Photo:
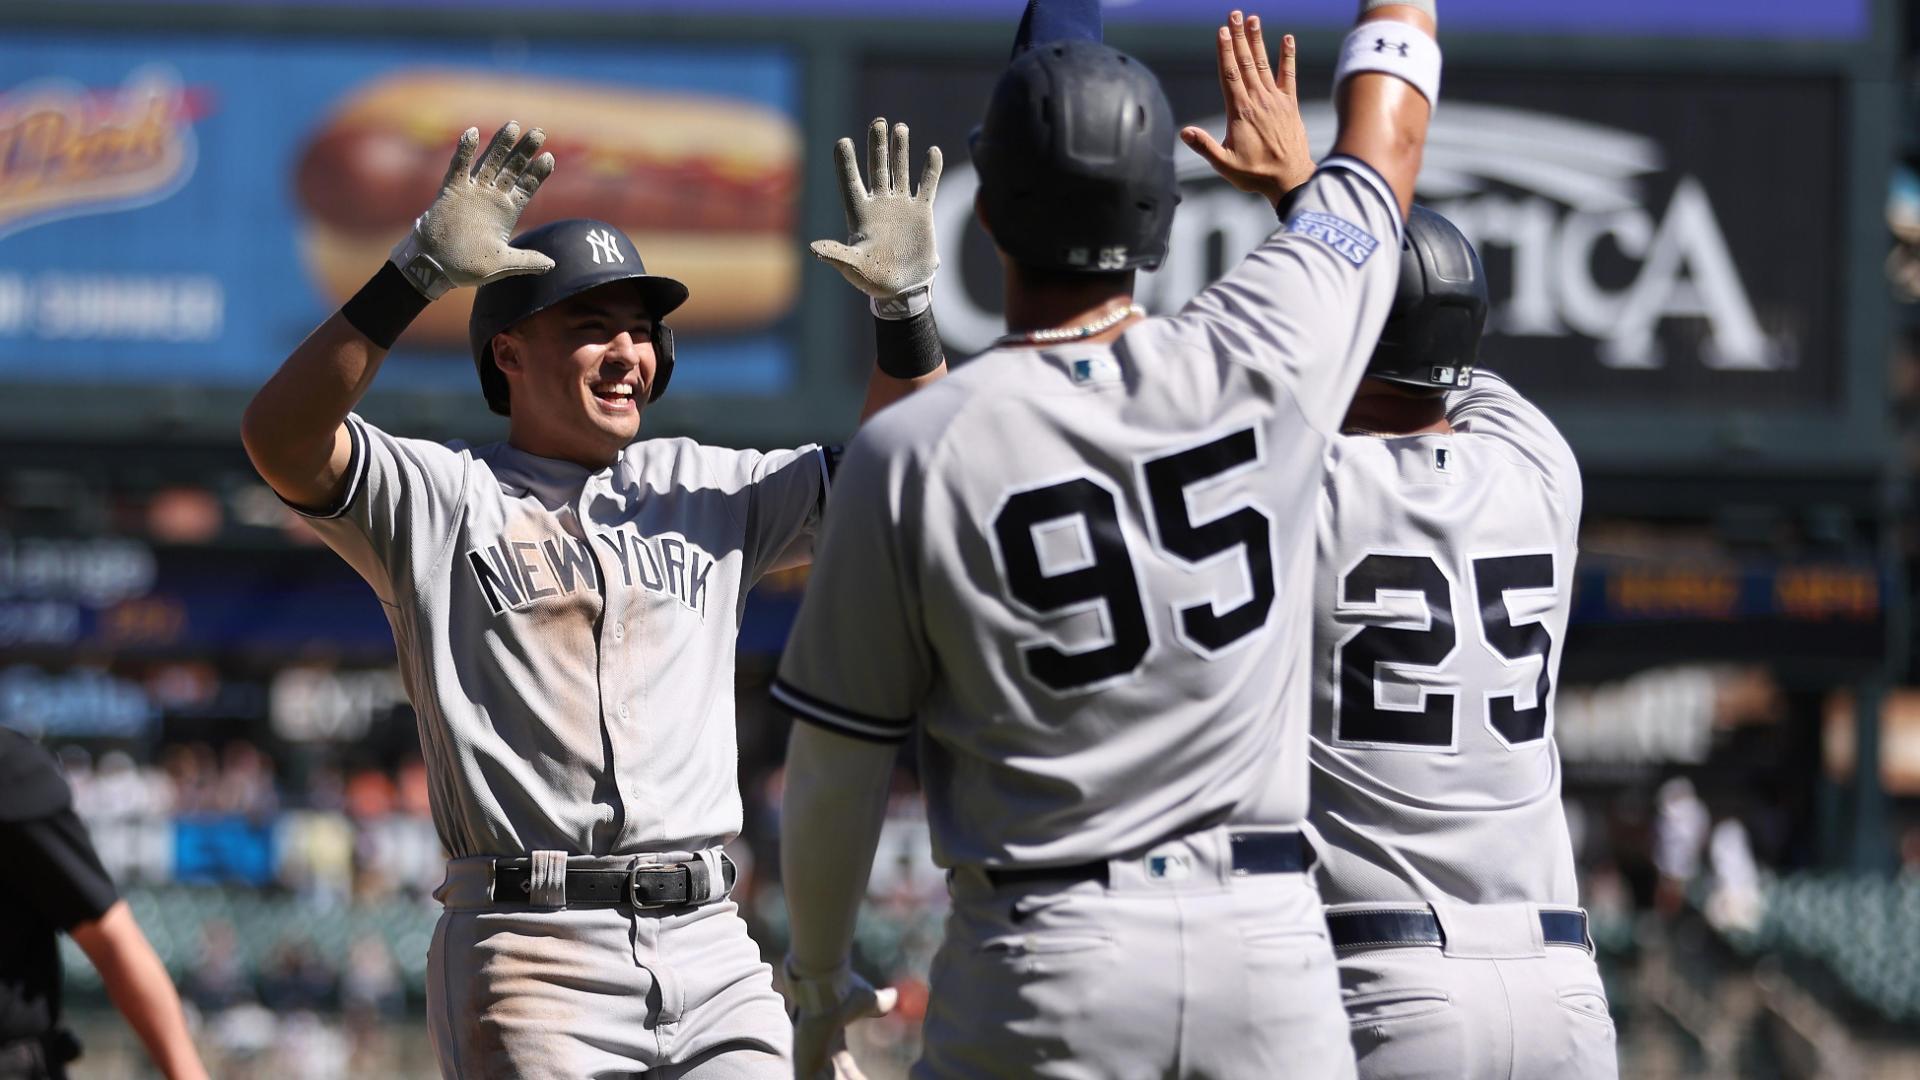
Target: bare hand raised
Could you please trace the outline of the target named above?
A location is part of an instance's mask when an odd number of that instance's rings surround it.
[[[1271,68],[1258,16],[1244,18],[1235,10],[1217,34],[1217,63],[1227,119],[1225,142],[1217,141],[1201,127],[1184,127],[1180,137],[1224,178],[1239,190],[1260,193],[1274,202],[1311,177],[1314,168],[1297,100],[1294,39],[1290,34],[1283,37],[1279,73]]]

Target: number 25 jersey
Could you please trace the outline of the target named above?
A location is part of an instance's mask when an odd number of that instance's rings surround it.
[[[1334,442],[1320,506],[1313,648],[1312,823],[1321,840],[1320,884],[1326,902],[1408,901],[1577,903],[1571,848],[1560,796],[1560,767],[1552,729],[1552,705],[1568,618],[1582,494],[1576,463],[1566,442],[1544,415],[1495,374],[1478,372],[1469,389],[1448,395],[1448,415],[1455,433],[1396,437],[1343,435]]]
[[[856,738],[917,741],[936,860],[942,865],[1045,866],[1114,857],[1221,820],[1280,767],[1296,772],[1297,822],[1304,813],[1313,512],[1326,450],[1376,339],[1397,282],[1399,211],[1384,183],[1361,163],[1330,159],[1305,187],[1283,229],[1175,316],[1143,320],[1110,344],[994,349],[872,419],[850,446],[831,497],[810,583],[772,693],[802,719]]]

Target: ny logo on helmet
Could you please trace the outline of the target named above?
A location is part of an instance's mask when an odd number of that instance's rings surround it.
[[[598,229],[589,232],[586,236],[595,264],[620,262],[624,263],[624,256],[620,248],[617,236],[607,229]]]

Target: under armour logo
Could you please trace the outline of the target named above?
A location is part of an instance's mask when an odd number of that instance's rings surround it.
[[[1410,44],[1402,42],[1390,42],[1384,38],[1376,38],[1375,47],[1376,53],[1384,53],[1394,49],[1398,54],[1402,58],[1410,58]]]
[[[624,257],[615,234],[605,229],[599,229],[588,232],[586,239],[591,249],[594,264],[624,262]]]

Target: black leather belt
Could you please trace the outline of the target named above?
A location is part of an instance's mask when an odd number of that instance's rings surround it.
[[[1330,912],[1326,918],[1330,936],[1335,949],[1356,949],[1409,946],[1443,946],[1446,938],[1439,920],[1431,911],[1409,910]],[[1542,910],[1539,914],[1545,944],[1577,946],[1592,951],[1585,912],[1577,910]]]
[[[1232,869],[1236,876],[1279,873],[1301,873],[1309,869],[1315,860],[1312,847],[1302,834],[1296,831],[1237,833],[1231,836]],[[1074,883],[1091,880],[1109,884],[1109,861],[1103,860],[1057,867],[987,869],[984,874],[995,887],[1013,884]]]
[[[721,887],[713,889],[706,863],[699,861],[664,864],[641,864],[628,869],[566,869],[564,904],[572,906],[630,905],[639,910],[701,905],[726,896],[735,883],[737,870],[731,858],[723,853],[720,858],[723,880]],[[496,860],[494,871],[493,899],[497,902],[525,901],[531,894],[531,859]]]

